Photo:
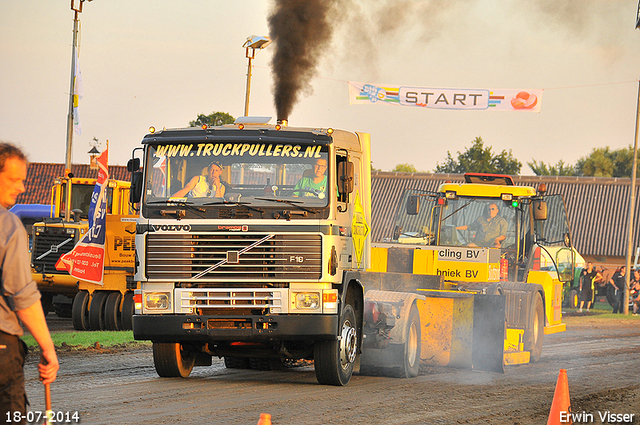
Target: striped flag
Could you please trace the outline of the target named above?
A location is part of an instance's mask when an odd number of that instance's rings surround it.
[[[109,178],[108,165],[108,147],[97,159],[99,170],[98,178],[92,195],[89,213],[89,229],[72,251],[60,257],[55,266],[58,270],[67,270],[71,276],[102,285],[103,283],[105,248],[106,232],[107,196],[107,182]]]

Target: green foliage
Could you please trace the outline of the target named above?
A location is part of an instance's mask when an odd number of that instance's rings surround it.
[[[608,147],[600,148],[594,148],[590,154],[580,158],[574,166],[565,163],[561,160],[554,166],[533,160],[527,163],[532,170],[537,175],[566,176],[620,177],[631,177],[632,166],[633,162],[633,150],[630,145],[628,148],[623,148],[616,150],[612,150]]]
[[[530,162],[527,162],[527,164],[536,175],[547,176],[573,176],[577,175],[576,172],[575,167],[566,163],[562,160],[558,161],[556,165],[547,164],[542,161],[539,162],[534,159]]]
[[[235,118],[229,114],[224,112],[214,112],[208,115],[198,114],[196,120],[188,122],[190,127],[197,127],[201,126],[205,124],[209,126],[218,126],[228,124],[232,124],[235,122]]]
[[[457,173],[461,174],[466,172],[493,173],[515,175],[519,174],[521,169],[522,165],[512,154],[511,150],[508,151],[504,150],[499,154],[494,154],[491,147],[492,146],[484,147],[484,143],[481,137],[476,137],[471,147],[467,149],[464,153],[458,152],[457,160],[453,158],[449,150],[447,153],[447,158],[442,166],[437,162],[435,173]]]
[[[602,177],[631,177],[631,173],[633,164],[633,150],[630,145],[628,148],[623,148],[616,150],[612,150],[608,147],[602,148],[594,148],[588,156],[583,157],[578,160],[575,167],[580,175]]]
[[[395,168],[391,171],[396,172],[402,172],[413,173],[417,172],[416,168],[412,164],[404,163],[403,164],[399,164],[395,166]]]

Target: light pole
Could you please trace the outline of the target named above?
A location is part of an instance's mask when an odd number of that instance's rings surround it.
[[[634,233],[634,216],[636,193],[637,157],[638,135],[640,123],[640,78],[639,80],[637,110],[634,144],[632,172],[631,175],[631,180],[628,222],[628,239],[626,257],[626,267],[623,311],[626,316],[629,312],[629,302],[628,304],[631,269],[631,256],[633,251]],[[636,24],[635,29],[640,28],[640,1],[638,5]]]
[[[71,0],[71,8],[74,12],[73,42],[72,49],[71,74],[70,82],[69,103],[69,107],[67,121],[66,146],[65,167],[64,178],[68,178],[70,174],[71,170],[73,134],[74,110],[74,101],[76,69],[76,64],[78,35],[79,15],[82,11],[84,1],[93,1],[91,0]],[[67,188],[65,196],[66,200],[65,205],[65,220],[69,221],[70,217],[71,185],[70,177],[66,186]]]
[[[271,42],[271,38],[264,36],[257,36],[253,35],[248,37],[243,46],[246,50],[246,57],[248,60],[248,65],[246,89],[244,116],[248,116],[249,112],[249,106],[250,90],[252,71],[252,59],[255,59],[256,50],[261,50],[268,46]]]

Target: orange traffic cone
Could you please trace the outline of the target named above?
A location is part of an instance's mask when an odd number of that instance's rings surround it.
[[[554,425],[573,424],[571,413],[571,409],[567,374],[565,369],[561,369],[558,377],[547,425]]]
[[[271,415],[267,413],[261,413],[260,418],[257,424],[258,425],[272,425],[271,419]]]

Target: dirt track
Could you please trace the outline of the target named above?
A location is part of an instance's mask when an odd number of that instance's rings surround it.
[[[582,423],[601,423],[598,413],[634,414],[632,424],[640,424],[640,322],[567,317],[568,332],[545,337],[545,346],[541,360],[535,364],[508,367],[504,375],[422,366],[420,376],[409,380],[355,375],[347,387],[318,386],[312,366],[304,365],[275,372],[225,369],[222,360],[215,359],[212,367],[196,368],[189,379],[160,379],[155,372],[150,348],[120,349],[110,352],[95,350],[60,353],[61,368],[58,380],[52,386],[53,411],[79,411],[82,424],[256,424],[261,412],[271,413],[273,424],[470,424],[533,425],[546,424],[559,370],[567,369],[573,413],[590,413],[595,420]],[[36,358],[32,355],[27,364],[27,391],[34,411],[44,408],[44,392],[36,377]]]

